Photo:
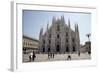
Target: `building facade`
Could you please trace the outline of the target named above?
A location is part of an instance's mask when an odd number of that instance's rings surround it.
[[[70,26],[71,24],[70,25],[70,20],[68,20],[68,24],[65,23],[65,21],[64,16],[61,16],[61,18],[57,18],[53,17],[51,26],[49,27],[48,28],[49,24],[47,24],[47,28],[45,32],[43,32],[43,28],[41,28],[39,38],[39,51],[42,53],[49,53],[47,52],[56,53],[75,53],[79,52],[80,48],[80,42],[79,31],[78,26],[79,25],[75,24],[75,31],[72,30]]]
[[[86,43],[82,46],[80,51],[83,53],[89,52],[90,54],[91,52],[91,42],[90,41],[86,41],[88,42],[84,42]]]
[[[27,52],[32,51],[38,52],[38,49],[39,41],[30,37],[26,36],[23,36],[23,52]]]

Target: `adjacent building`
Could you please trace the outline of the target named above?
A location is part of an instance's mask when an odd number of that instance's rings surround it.
[[[24,35],[23,38],[23,52],[29,51],[33,51],[38,52],[38,47],[39,43],[38,45],[39,41],[38,40]]]
[[[80,38],[79,33],[78,24],[75,24],[75,30],[72,30],[71,27],[70,21],[68,18],[68,22],[66,25],[64,17],[65,16],[61,16],[61,18],[57,18],[53,17],[51,26],[49,28],[49,24],[47,24],[47,28],[45,32],[43,32],[43,28],[41,28],[39,38],[39,52],[44,53],[49,53],[47,52],[56,53],[76,53],[80,52]]]
[[[85,42],[85,43],[81,48],[81,52],[83,53],[87,53],[85,52],[91,53],[91,43],[92,42],[89,41]]]

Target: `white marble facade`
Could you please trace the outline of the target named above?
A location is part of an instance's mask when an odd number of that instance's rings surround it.
[[[54,53],[76,53],[80,52],[80,40],[79,33],[78,24],[75,24],[75,30],[72,30],[70,26],[71,25],[70,22],[69,18],[66,25],[65,21],[64,16],[61,16],[61,18],[57,18],[53,17],[52,19],[52,23],[50,27],[48,27],[49,24],[47,24],[47,27],[46,31],[43,33],[43,28],[41,28],[39,38],[39,52],[42,53],[49,53],[47,52]]]

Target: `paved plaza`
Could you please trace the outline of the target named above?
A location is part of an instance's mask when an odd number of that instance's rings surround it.
[[[66,60],[67,62],[68,54],[56,54],[55,53],[54,58],[48,58],[48,54],[36,54],[36,57],[34,61],[31,62],[39,62],[52,61],[61,61]],[[87,53],[81,53],[79,57],[78,54],[73,54],[69,55],[71,56],[71,60],[82,60],[91,59],[91,55],[90,55]],[[23,61],[24,63],[29,62],[29,54],[23,54]]]

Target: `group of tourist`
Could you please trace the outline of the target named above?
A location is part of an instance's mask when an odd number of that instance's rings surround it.
[[[30,63],[31,62],[35,60],[36,56],[34,51],[30,53],[29,58]],[[55,56],[55,54],[50,52],[48,52],[48,59],[56,57]],[[67,60],[71,60],[72,58],[70,54],[68,54],[67,59]],[[80,56],[80,52],[78,52],[78,56]],[[89,52],[88,54],[90,54]]]
[[[32,52],[31,52],[29,56],[29,60],[30,62],[35,60],[36,56],[34,51]]]
[[[48,56],[49,60],[50,58],[54,58],[55,54],[53,53],[48,52]]]

